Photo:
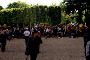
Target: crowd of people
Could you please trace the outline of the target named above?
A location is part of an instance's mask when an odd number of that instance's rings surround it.
[[[89,46],[89,42],[88,44],[87,43],[90,38],[87,36],[89,36],[88,33],[88,26],[85,24],[71,23],[67,24],[61,24],[53,26],[49,25],[44,25],[38,24],[34,26],[28,27],[30,26],[26,26],[22,28],[13,26],[9,26],[5,25],[1,26],[0,24],[0,43],[1,51],[4,52],[5,52],[5,49],[7,40],[9,40],[9,41],[13,39],[14,38],[24,38],[25,40],[26,50],[25,54],[27,55],[31,55],[32,59],[31,57],[31,60],[36,60],[37,54],[39,53],[39,49],[40,45],[42,42],[41,37],[45,37],[46,39],[51,37],[54,38],[52,37],[59,38],[67,37],[71,38],[74,37],[72,38],[84,37],[84,44],[85,50],[85,54],[87,57],[87,52],[86,54],[88,47],[87,49],[87,45]],[[34,58],[33,56],[34,54]]]

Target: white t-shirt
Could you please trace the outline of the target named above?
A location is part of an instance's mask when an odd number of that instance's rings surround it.
[[[26,30],[25,32],[24,30],[24,36],[30,36],[30,31]]]
[[[46,32],[49,32],[49,29],[47,27]]]

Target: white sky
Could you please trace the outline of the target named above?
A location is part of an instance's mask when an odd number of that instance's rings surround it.
[[[4,8],[7,7],[8,4],[14,2],[19,1],[26,2],[27,4],[38,5],[36,4],[41,5],[45,5],[49,6],[53,4],[54,5],[59,5],[61,1],[62,2],[64,0],[0,0],[0,5],[4,7]]]

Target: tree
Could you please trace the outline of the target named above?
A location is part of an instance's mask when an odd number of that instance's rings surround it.
[[[89,15],[90,17],[90,1],[88,0],[65,0],[63,1],[67,2],[67,6],[70,7],[72,3],[72,6],[69,11],[68,7],[67,9],[69,13],[70,10],[74,9],[75,12],[75,9],[79,11],[78,12],[79,16],[78,17],[80,23],[82,19],[81,19],[83,14],[82,13],[84,10],[85,12],[85,17],[86,19],[84,20],[87,20],[87,23],[90,22],[89,18],[90,19]],[[72,8],[73,6],[75,8]]]
[[[50,8],[49,6],[49,16],[51,19],[52,25],[56,25],[60,23],[61,23],[61,8],[58,6],[54,6],[56,7],[51,6]]]
[[[30,7],[30,5],[29,5],[24,2],[23,2],[17,1],[19,2],[14,2],[9,4],[7,8],[23,8]]]
[[[67,14],[74,13],[72,14],[76,13],[77,9],[78,11],[78,15],[77,17],[78,21],[77,19],[78,23],[83,23],[82,17],[83,15],[82,11],[83,12],[86,8],[86,0],[65,0],[66,6],[67,4],[66,12]]]
[[[64,13],[67,6],[63,1],[60,5],[62,13],[63,11]]]
[[[0,10],[4,9],[2,8],[4,7],[0,6]]]

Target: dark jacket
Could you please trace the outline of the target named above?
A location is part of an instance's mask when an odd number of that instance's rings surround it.
[[[4,33],[5,34],[0,34],[0,43],[5,43],[6,45],[6,34]]]
[[[38,54],[39,53],[39,49],[40,45],[42,42],[41,37],[35,36],[37,37],[30,37],[28,41],[25,54],[27,55],[34,54]]]

